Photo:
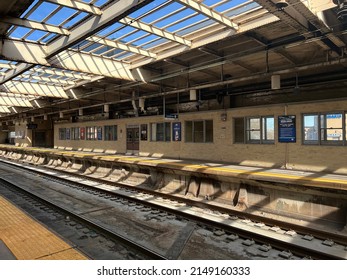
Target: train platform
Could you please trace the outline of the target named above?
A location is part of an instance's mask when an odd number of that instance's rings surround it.
[[[8,201],[4,197],[0,196],[0,260],[85,260],[88,258],[68,244],[58,236],[39,223]]]
[[[116,154],[111,152],[81,151],[52,148],[53,149],[45,148],[21,147],[8,145],[0,145],[0,150],[8,154],[15,153],[30,155],[37,158],[38,163],[46,157],[59,157],[65,160],[74,160],[96,162],[100,165],[128,165],[137,166],[140,168],[148,168],[166,170],[180,174],[188,173],[197,176],[210,176],[214,178],[229,178],[248,181],[252,181],[289,184],[299,186],[321,187],[327,189],[343,190],[347,189],[347,174],[337,174],[326,172],[311,172],[278,168],[258,167],[246,166],[233,164],[212,162],[204,162],[196,160],[189,160],[162,158],[121,154]]]
[[[143,189],[149,189],[156,192],[169,194],[237,210],[238,211],[249,211],[258,215],[267,215],[271,218],[278,216],[299,219],[318,226],[347,229],[345,210],[347,206],[347,174],[339,174],[324,172],[311,172],[278,168],[247,166],[219,162],[206,162],[195,160],[190,160],[163,158],[106,152],[83,150],[78,151],[53,148],[20,147],[8,145],[0,145],[0,160],[9,160],[20,163],[24,162],[39,167],[45,167],[45,171],[54,174],[54,170],[64,171],[72,174],[71,180],[76,180],[74,174],[114,183],[120,183]],[[58,171],[56,176],[61,176]]]

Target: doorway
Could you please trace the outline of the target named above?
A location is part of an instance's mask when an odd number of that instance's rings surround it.
[[[138,154],[139,150],[139,126],[131,126],[127,127],[126,136],[127,134],[127,143],[126,145],[127,153]]]

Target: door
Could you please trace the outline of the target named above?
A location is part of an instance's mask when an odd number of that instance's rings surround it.
[[[135,153],[139,151],[139,128],[138,126],[136,127],[127,127],[127,151],[130,152]]]
[[[52,148],[53,146],[53,131],[51,130],[37,130],[33,129],[32,132],[32,146],[35,147],[41,147]]]

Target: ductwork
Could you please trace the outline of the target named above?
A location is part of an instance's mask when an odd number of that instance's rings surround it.
[[[337,17],[339,20],[344,21],[347,19],[347,0],[333,0],[334,4],[336,4],[338,6]]]

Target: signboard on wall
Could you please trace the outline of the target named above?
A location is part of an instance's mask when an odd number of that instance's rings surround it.
[[[97,127],[97,140],[102,140],[102,127]]]
[[[296,141],[296,117],[297,116],[293,115],[285,116],[279,116],[278,119],[278,141],[282,143],[295,143]]]
[[[85,138],[85,129],[86,128],[82,127],[80,129],[80,140],[84,140]]]
[[[172,137],[173,137],[173,141],[181,141],[181,122],[176,122],[172,124],[172,128],[173,132]]]
[[[30,123],[28,124],[27,125],[27,129],[37,129],[38,128],[38,124],[34,123]]]

